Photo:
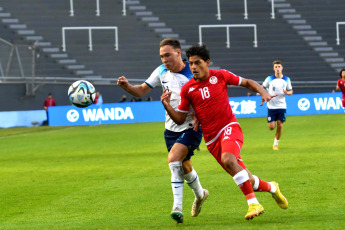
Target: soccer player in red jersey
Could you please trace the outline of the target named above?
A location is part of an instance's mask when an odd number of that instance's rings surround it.
[[[280,208],[284,209],[288,208],[288,202],[282,194],[276,182],[267,182],[254,175],[252,175],[243,162],[240,155],[241,148],[243,144],[243,133],[232,111],[229,101],[227,90],[227,85],[235,85],[244,87],[260,94],[262,99],[262,104],[272,99],[276,95],[271,95],[255,81],[240,77],[226,70],[213,70],[208,68],[210,61],[209,52],[205,46],[194,46],[185,51],[189,61],[189,65],[194,77],[183,86],[180,94],[181,101],[176,111],[169,105],[171,92],[165,90],[161,97],[161,101],[170,117],[178,124],[183,123],[189,111],[190,105],[194,110],[195,114],[201,125],[204,137],[208,150],[216,159],[226,172],[230,174],[245,196],[249,207],[245,219],[249,220],[263,213],[264,209],[255,196],[254,191],[263,191],[270,192]]]
[[[345,110],[345,68],[343,68],[340,72],[340,78],[337,83],[336,90],[337,91],[341,90],[342,92],[342,105]]]

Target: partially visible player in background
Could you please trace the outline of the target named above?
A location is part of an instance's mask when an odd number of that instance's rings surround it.
[[[197,131],[193,131],[193,119],[191,115],[188,115],[186,120],[183,124],[177,125],[166,113],[165,129],[164,133],[166,145],[169,152],[168,159],[169,167],[171,171],[171,184],[173,193],[174,201],[173,207],[170,215],[178,224],[183,222],[182,204],[183,196],[184,179],[196,196],[192,206],[191,216],[195,217],[199,215],[203,203],[210,193],[201,186],[197,172],[193,169],[191,158],[194,154],[194,152],[199,146],[202,139],[202,132],[199,126]],[[130,94],[136,97],[141,97],[148,93],[154,87],[160,85],[165,89],[168,89],[172,94],[171,105],[176,109],[180,101],[180,93],[182,86],[192,78],[193,76],[189,68],[188,62],[183,61],[181,55],[181,47],[178,40],[168,38],[161,41],[160,46],[160,56],[163,64],[157,67],[146,81],[140,85],[131,85],[124,76],[119,78],[117,84]]]
[[[47,120],[42,123],[45,125],[49,125],[49,119],[48,108],[52,106],[56,106],[56,103],[51,93],[49,93],[47,98],[45,100],[43,105],[45,112],[46,110]]]
[[[266,88],[271,95],[277,95],[276,97],[271,99],[267,104],[268,108],[268,115],[267,120],[269,129],[273,130],[277,127],[275,134],[275,137],[273,145],[273,150],[279,150],[278,145],[282,134],[283,124],[286,120],[286,111],[287,107],[286,104],[285,95],[292,95],[293,93],[291,82],[290,78],[282,74],[283,68],[282,62],[279,60],[275,60],[273,63],[273,69],[275,74],[267,77],[263,83],[263,87]]]
[[[339,76],[340,74],[340,78],[337,82],[336,91],[337,91],[341,90],[342,92],[342,106],[344,109],[345,112],[345,68],[344,68],[340,71]]]
[[[186,51],[190,68],[194,76],[191,80],[182,87],[181,94],[181,101],[177,110],[171,106],[169,102],[172,94],[165,89],[161,97],[162,103],[170,117],[178,124],[184,122],[191,106],[194,110],[196,116],[200,122],[207,147],[209,151],[228,174],[230,174],[235,182],[241,190],[245,197],[249,206],[245,219],[249,220],[263,213],[264,209],[255,196],[254,191],[260,191],[270,192],[280,208],[284,209],[288,209],[288,202],[282,194],[276,182],[267,182],[252,174],[246,167],[240,155],[244,139],[242,130],[233,112],[229,103],[229,98],[227,90],[227,85],[241,86],[260,94],[262,99],[262,104],[272,99],[276,95],[271,95],[255,81],[243,78],[235,75],[229,71],[209,69],[210,57],[208,49],[204,46],[193,46]]]
[[[99,105],[97,106],[101,106],[103,103],[103,98],[99,91],[97,91],[96,94],[95,101],[94,99],[94,104]]]

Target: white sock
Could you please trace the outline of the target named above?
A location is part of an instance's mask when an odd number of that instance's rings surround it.
[[[275,193],[276,191],[276,187],[272,182],[268,182],[271,186],[270,194],[271,193]]]
[[[278,146],[279,140],[278,141],[275,137],[274,144],[272,145],[277,146]]]
[[[196,198],[198,199],[202,199],[204,195],[203,189],[200,183],[199,178],[197,173],[194,169],[189,173],[184,175],[184,178],[189,187],[193,190],[194,193]]]
[[[173,194],[174,200],[173,209],[179,208],[182,212],[183,189],[184,185],[184,179],[183,181],[184,174],[182,166],[182,162],[178,161],[174,161],[174,162],[169,163],[169,167],[171,171],[171,183]]]

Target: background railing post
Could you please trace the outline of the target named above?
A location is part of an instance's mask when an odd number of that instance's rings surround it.
[[[336,33],[337,39],[336,37],[337,45],[340,45],[340,41],[339,28],[340,23],[341,24],[345,24],[345,22],[336,22]]]
[[[199,44],[201,47],[202,43],[202,27],[203,26],[199,25]]]
[[[90,30],[92,30],[90,26],[88,30],[89,38],[89,51],[92,51],[93,50],[92,41],[92,31]]]
[[[119,28],[115,27],[115,50],[118,51],[118,29]]]
[[[217,20],[221,20],[221,15],[220,4],[220,0],[217,0],[217,15],[216,13]]]
[[[74,11],[73,4],[73,0],[70,0],[70,16],[74,16]]]
[[[62,51],[64,51],[65,53],[66,49],[65,34],[65,27],[63,27],[62,30]]]
[[[256,24],[252,25],[254,26],[254,47],[256,48],[258,46],[257,37],[257,29]]]
[[[227,48],[230,48],[230,29],[228,25],[226,28],[227,38],[227,40],[226,45],[227,43]]]
[[[244,0],[244,19],[248,19],[248,15],[247,6],[247,0]]]
[[[271,19],[275,19],[275,15],[274,4],[274,0],[271,0],[271,6],[272,10],[271,15]]]
[[[123,16],[126,16],[126,0],[123,0],[123,11],[122,9],[123,13]]]
[[[100,16],[100,7],[99,0],[96,0],[96,16]]]

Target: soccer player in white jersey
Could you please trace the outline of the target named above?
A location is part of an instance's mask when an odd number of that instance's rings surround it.
[[[165,129],[164,134],[167,148],[169,152],[168,159],[169,167],[171,171],[171,183],[174,200],[173,206],[170,216],[178,223],[183,223],[182,205],[184,180],[194,192],[195,198],[192,207],[191,216],[195,217],[199,215],[203,203],[210,193],[201,186],[198,175],[192,165],[191,157],[194,155],[194,150],[199,147],[202,137],[202,133],[201,128],[197,126],[196,131],[193,130],[194,121],[190,113],[187,117],[186,121],[182,124],[178,126],[166,113]],[[189,68],[189,63],[183,61],[181,55],[181,49],[179,41],[175,39],[168,38],[161,41],[160,46],[160,56],[163,64],[157,67],[146,81],[140,85],[131,85],[124,76],[119,78],[117,84],[129,93],[137,97],[141,97],[146,94],[154,87],[160,85],[165,89],[172,93],[170,105],[176,109],[180,101],[180,92],[183,85],[191,79],[193,75]]]
[[[268,115],[267,120],[269,129],[273,130],[277,127],[275,135],[275,139],[273,145],[273,150],[279,150],[278,145],[280,139],[282,134],[283,124],[286,120],[286,111],[287,107],[286,104],[285,95],[292,95],[293,93],[291,82],[290,78],[282,74],[283,68],[282,62],[279,60],[275,60],[273,63],[273,69],[275,74],[267,77],[263,83],[263,87],[267,89],[269,93],[273,95],[278,95],[267,103],[268,109]]]

